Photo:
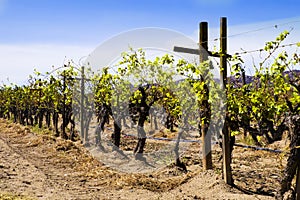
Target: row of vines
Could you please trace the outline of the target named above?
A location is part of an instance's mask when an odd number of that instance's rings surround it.
[[[288,130],[290,141],[290,152],[287,166],[284,172],[278,196],[279,200],[290,187],[293,178],[299,165],[300,127],[300,73],[296,70],[300,62],[299,54],[296,49],[291,55],[284,51],[280,52],[280,46],[289,33],[284,31],[273,41],[267,42],[265,48],[266,56],[255,69],[255,75],[248,81],[243,65],[242,57],[231,56],[231,74],[227,87],[227,100],[224,105],[225,93],[220,90],[219,84],[210,72],[212,66],[210,62],[206,62],[199,65],[166,55],[149,60],[143,50],[132,50],[122,54],[122,58],[114,71],[108,67],[104,68],[98,72],[89,72],[89,84],[91,88],[85,92],[84,103],[79,100],[74,94],[80,87],[79,71],[69,65],[46,75],[36,72],[28,80],[28,84],[23,86],[13,85],[2,85],[0,89],[0,117],[10,119],[17,123],[54,129],[56,135],[66,139],[76,140],[78,130],[75,126],[75,118],[80,115],[78,104],[83,103],[86,109],[94,110],[86,119],[86,128],[92,116],[96,116],[99,124],[97,131],[96,143],[101,146],[101,133],[111,118],[114,124],[114,131],[111,139],[118,149],[120,145],[122,126],[125,126],[128,119],[137,125],[138,142],[134,152],[138,157],[142,156],[146,140],[146,133],[144,125],[152,108],[163,107],[168,116],[166,126],[171,129],[177,127],[179,139],[180,134],[191,129],[198,130],[200,135],[211,125],[218,129],[221,115],[226,115],[231,132],[231,141],[238,134],[250,135],[256,144],[271,143],[281,140],[284,132]],[[175,164],[182,164],[177,154]],[[222,107],[228,107],[228,112],[224,113]]]

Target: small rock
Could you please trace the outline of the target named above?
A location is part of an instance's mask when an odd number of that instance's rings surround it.
[[[294,200],[295,198],[295,193],[291,190],[290,190],[284,194],[283,199],[284,200]]]
[[[22,183],[29,185],[31,185],[31,182],[29,181],[24,181],[26,180],[22,181]]]

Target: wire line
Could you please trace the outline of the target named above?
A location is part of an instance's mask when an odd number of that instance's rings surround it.
[[[227,36],[227,38],[232,37],[243,35],[255,32],[257,32],[268,29],[273,28],[277,29],[280,25],[281,26],[293,23],[300,23],[300,20],[294,20],[296,21],[291,21],[279,24],[278,24],[267,26],[260,28],[246,31],[234,34]],[[220,40],[220,36],[219,38],[215,38],[209,41],[216,41]]]
[[[234,55],[239,55],[252,53],[257,52],[261,52],[265,50],[262,48],[259,49],[246,51],[238,52],[234,53]],[[295,45],[299,46],[300,44],[300,42],[294,42],[296,43],[291,43],[278,46],[278,48],[282,48],[291,46],[295,46]]]

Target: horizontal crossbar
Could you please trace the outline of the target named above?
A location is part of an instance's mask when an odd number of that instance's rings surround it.
[[[199,55],[201,54],[201,50],[200,49],[195,49],[182,47],[174,46],[174,47],[173,51],[178,52],[192,54]],[[202,50],[204,52],[208,53],[208,56],[215,57],[220,57],[222,56],[218,53],[213,52],[209,51]],[[227,54],[226,53],[226,57],[231,57],[231,55]]]

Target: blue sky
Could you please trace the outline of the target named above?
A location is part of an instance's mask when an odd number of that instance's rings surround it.
[[[28,75],[32,73],[34,67],[42,70],[47,70],[53,65],[60,65],[66,57],[75,60],[86,55],[107,39],[121,32],[136,28],[149,27],[156,27],[167,28],[181,32],[192,37],[197,40],[197,29],[200,21],[208,21],[211,33],[216,35],[220,17],[224,16],[228,18],[229,32],[236,33],[281,23],[296,21],[300,20],[300,1],[296,0],[275,1],[271,0],[180,0],[107,0],[0,0],[0,55],[0,64],[1,70],[0,81],[4,81],[8,76],[11,81],[18,82],[25,80]],[[296,33],[299,29],[300,23],[296,22],[288,24],[285,28],[294,27]],[[268,31],[263,31],[262,34],[269,35]],[[248,37],[257,38],[257,35]],[[279,33],[272,30],[275,34]]]

